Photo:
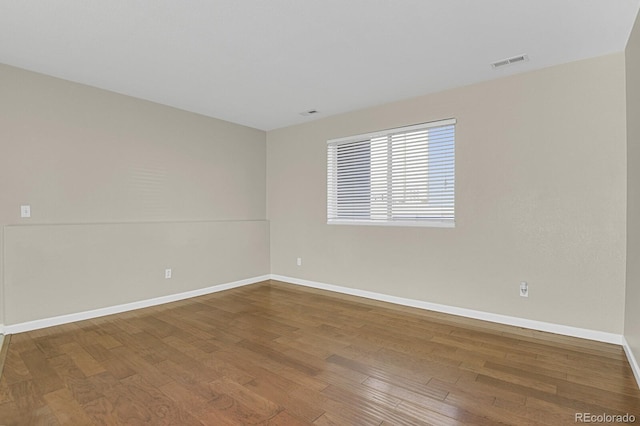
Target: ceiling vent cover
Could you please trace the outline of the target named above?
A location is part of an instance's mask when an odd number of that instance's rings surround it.
[[[498,68],[522,62],[525,62],[529,60],[528,56],[525,54],[521,55],[520,55],[500,60],[491,64],[492,68]]]

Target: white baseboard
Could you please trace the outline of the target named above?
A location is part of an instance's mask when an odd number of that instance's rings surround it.
[[[634,355],[625,337],[623,335],[622,340],[622,345],[624,349],[627,359],[630,365],[637,383],[640,389],[640,365],[637,358]]]
[[[449,314],[530,329],[614,344],[622,345],[623,339],[622,335],[594,330],[580,328],[532,320],[451,306],[404,298],[378,293],[334,285],[290,277],[271,274],[271,279],[309,287],[362,297],[370,299]]]
[[[406,298],[301,279],[278,275],[270,274],[171,295],[87,311],[9,325],[0,325],[0,334],[13,334],[115,314],[177,301],[239,287],[271,279],[314,288],[412,307],[524,328],[615,344],[623,346],[637,382],[640,388],[640,367],[624,337],[617,334],[550,323],[497,314]]]
[[[92,310],[15,324],[4,326],[4,334],[11,334],[24,332],[94,318],[158,305],[195,297],[251,284],[271,279],[269,275],[264,275],[251,278],[180,293],[134,302]]]

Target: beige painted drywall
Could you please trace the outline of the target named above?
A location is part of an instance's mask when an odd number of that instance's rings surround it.
[[[637,361],[640,362],[640,17],[636,22],[626,48],[626,89],[627,111],[627,250],[626,299],[624,335]]]
[[[267,133],[267,214],[270,221],[271,273],[275,274],[482,311],[619,334],[623,331],[625,286],[626,204],[625,57],[620,53],[474,85],[272,131]],[[326,225],[326,140],[450,117],[456,118],[456,225],[455,229],[348,226]],[[518,285],[523,280],[530,283],[530,297],[526,299],[518,296]],[[296,266],[296,257],[303,257],[302,267]]]
[[[0,224],[9,239],[0,242],[10,250],[4,254],[5,297],[7,324],[145,299],[268,273],[270,252],[272,273],[485,311],[617,333],[622,332],[624,299],[626,192],[624,55],[619,54],[562,66],[333,117],[268,133],[268,212],[271,232],[265,230],[265,132],[5,66],[0,65]],[[457,117],[457,225],[456,229],[326,226],[326,139],[448,117]],[[630,324],[637,324],[628,309],[637,287],[627,286],[626,337],[633,342]],[[524,300],[516,295],[520,279],[531,283],[531,298]],[[19,205],[32,204],[33,218],[19,219]],[[168,262],[175,271],[171,284],[159,277]],[[136,253],[140,268],[136,267],[127,254]],[[228,242],[239,236],[242,242],[230,248]],[[294,258],[303,256],[303,266],[297,268]]]
[[[8,325],[123,304],[261,276],[268,273],[268,223],[264,221],[216,221],[212,222],[173,222],[110,224],[5,226],[5,297],[10,303],[6,307],[5,317]],[[164,271],[168,266],[173,270],[171,279],[164,279]]]
[[[268,250],[250,250],[241,255],[232,239],[236,238],[267,248],[268,236],[264,225],[244,221],[265,221],[266,197],[265,132],[7,66],[0,66],[0,224],[11,238],[0,245],[5,247],[3,277],[8,270],[12,274],[1,305],[6,306],[6,324],[117,303],[144,299],[246,278],[248,273],[261,275],[269,273]],[[142,265],[137,269],[122,257],[133,247],[139,247]],[[181,270],[171,282],[173,289],[157,279],[170,266]],[[31,204],[32,218],[20,219],[20,204]],[[237,256],[224,256],[224,263],[215,257],[228,249]],[[33,268],[28,280],[23,275],[13,273]],[[198,247],[206,247],[207,253],[197,252]],[[42,295],[47,295],[46,306],[42,306]],[[111,283],[115,294],[107,293]],[[113,227],[126,222],[127,227]],[[30,294],[35,303],[27,302]]]

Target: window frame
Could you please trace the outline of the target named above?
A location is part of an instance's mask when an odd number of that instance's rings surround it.
[[[454,228],[456,223],[455,200],[455,182],[456,178],[455,167],[455,128],[458,121],[454,118],[447,119],[388,129],[362,134],[328,140],[327,145],[327,225],[355,225],[360,226],[425,227]],[[452,218],[437,218],[393,219],[393,213],[388,213],[386,219],[366,219],[362,218],[350,219],[339,217],[332,218],[333,213],[337,214],[340,208],[338,199],[339,167],[336,162],[332,170],[332,162],[330,158],[333,146],[336,151],[339,146],[352,143],[365,143],[377,138],[386,138],[418,131],[422,131],[444,126],[453,126],[452,152],[453,162],[452,166],[453,185],[451,189],[452,199]],[[390,212],[393,208],[393,204],[389,203],[388,208]],[[393,189],[387,189],[387,194],[393,194]],[[337,162],[338,152],[333,155]],[[392,152],[388,152],[389,158],[393,156]],[[369,195],[372,195],[372,189],[369,187]],[[426,180],[430,178],[427,171]],[[389,175],[393,175],[393,171],[389,171]],[[373,211],[369,204],[369,212]],[[332,193],[335,198],[330,200]],[[372,179],[369,174],[369,183]],[[335,186],[332,191],[332,182]],[[429,146],[427,141],[427,151]]]

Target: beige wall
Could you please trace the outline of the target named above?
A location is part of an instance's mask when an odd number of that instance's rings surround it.
[[[267,133],[256,130],[10,67],[0,65],[0,219],[4,269],[0,269],[6,309],[0,316],[9,324],[140,300],[270,273],[518,317],[621,334],[625,323],[626,196],[625,55],[615,54],[332,117]],[[457,118],[456,229],[326,226],[326,140],[339,137],[449,117]],[[636,273],[629,264],[625,335],[637,352],[639,287],[632,282]],[[627,77],[636,60],[637,30],[627,50]],[[628,258],[636,251],[630,202]],[[529,281],[531,296],[525,300],[516,295],[520,280]],[[639,107],[632,97],[633,81],[627,81],[629,115]],[[629,165],[637,156],[632,146],[633,120],[629,120]],[[19,218],[20,204],[32,205],[32,219]],[[174,268],[174,278],[168,281],[161,277],[165,267]],[[296,257],[303,257],[303,266],[296,267]],[[633,182],[633,168],[629,166],[629,182]],[[265,190],[265,154],[268,166]]]
[[[269,273],[268,231],[265,219],[265,132],[6,66],[0,66],[0,224],[5,237],[4,270],[0,270],[0,276],[7,278],[2,306],[6,306],[5,324],[155,297]],[[139,249],[140,268],[130,264],[125,255],[135,247]],[[20,204],[31,204],[32,219],[20,219]],[[169,285],[162,276],[165,267],[172,267],[175,274]],[[246,243],[265,250],[245,250]],[[242,243],[233,243],[237,236]]]
[[[640,362],[640,207],[640,50],[640,19],[638,19],[627,46],[626,52],[627,146],[627,195],[627,260],[625,324],[624,335],[637,361]]]
[[[170,222],[103,224],[11,226],[5,227],[5,297],[8,302],[5,314],[6,324],[15,324],[169,295],[268,274],[268,224],[264,221],[214,221],[210,222]],[[172,279],[164,279],[164,269],[168,267],[172,268]]]
[[[459,307],[620,334],[624,328],[626,200],[625,61],[623,53],[573,63],[328,118],[267,133],[268,217],[270,221],[271,273]],[[334,138],[451,117],[457,118],[456,139],[456,229],[426,228],[402,228],[326,225],[326,140]],[[530,283],[530,298],[518,297],[518,285],[522,279]],[[303,257],[303,266],[296,266],[296,257]]]

